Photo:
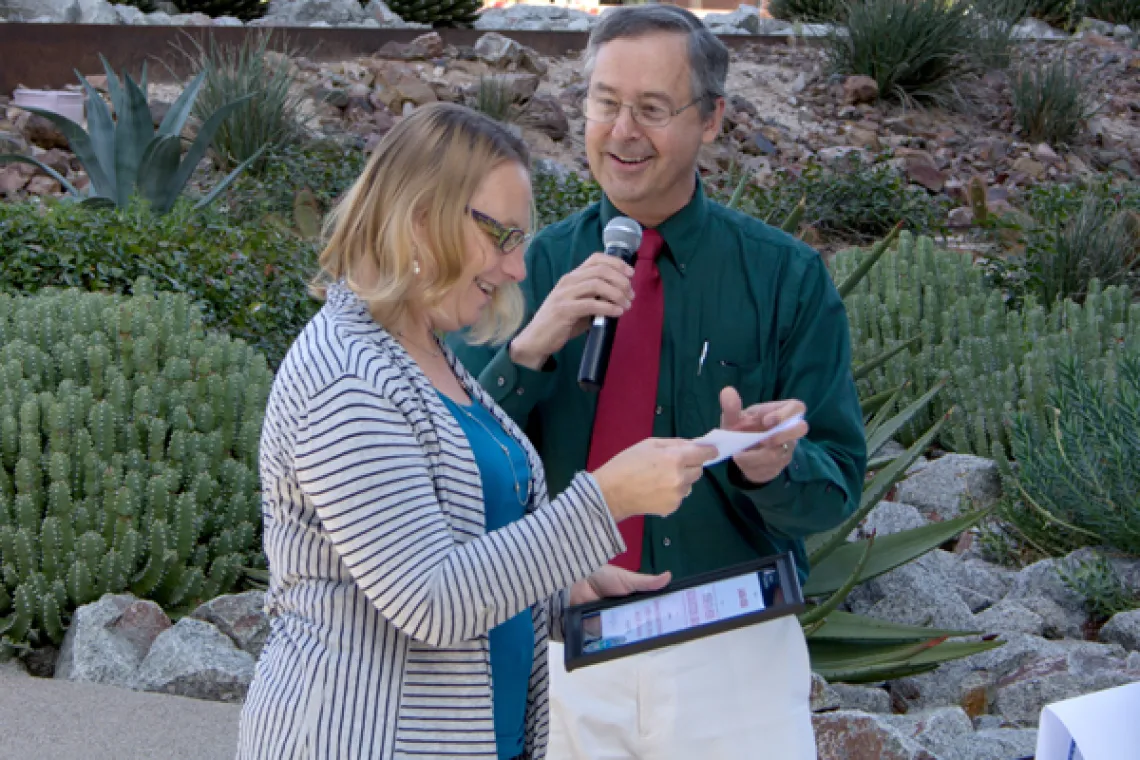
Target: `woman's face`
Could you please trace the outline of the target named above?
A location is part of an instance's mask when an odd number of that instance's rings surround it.
[[[529,175],[524,167],[514,162],[503,162],[488,174],[471,199],[464,225],[464,235],[467,264],[461,278],[434,311],[433,329],[451,332],[474,325],[488,307],[497,288],[507,284],[521,282],[526,276],[524,257],[527,237],[525,231],[530,229],[532,194]]]

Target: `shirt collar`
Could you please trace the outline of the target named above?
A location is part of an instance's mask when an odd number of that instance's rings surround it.
[[[657,227],[666,244],[666,250],[662,253],[673,260],[680,274],[684,275],[701,242],[708,213],[708,201],[704,191],[702,180],[697,174],[694,193],[688,204]],[[600,223],[603,230],[611,219],[622,214],[603,192],[600,209]]]

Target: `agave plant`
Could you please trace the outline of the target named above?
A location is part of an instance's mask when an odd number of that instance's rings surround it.
[[[806,637],[813,670],[830,682],[866,683],[877,682],[933,670],[941,664],[1000,646],[1002,642],[993,640],[952,641],[957,638],[976,635],[981,631],[950,630],[900,624],[838,610],[854,586],[911,562],[967,530],[991,510],[980,510],[949,520],[886,536],[850,542],[847,537],[893,488],[936,437],[954,410],[937,422],[904,453],[896,456],[875,457],[882,447],[940,392],[945,384],[939,384],[896,414],[894,410],[907,385],[862,401],[869,471],[875,475],[865,484],[859,507],[845,522],[832,530],[809,537],[806,543],[811,568],[802,593],[812,602],[799,618]],[[901,229],[901,222],[869,252],[862,264],[837,286],[841,298],[849,295],[887,251]],[[852,370],[857,380],[912,345],[902,344]],[[780,226],[785,231],[794,235],[803,214],[803,200]],[[737,205],[747,182],[745,177],[736,188],[728,205]]]
[[[147,80],[145,64],[139,84],[126,74],[124,85],[101,55],[114,111],[114,118],[100,95],[85,77],[76,73],[88,96],[88,131],[60,114],[33,107],[25,108],[49,120],[62,131],[90,179],[90,185],[81,192],[57,172],[33,157],[20,155],[1,155],[0,164],[14,162],[29,163],[58,181],[70,194],[88,204],[107,206],[126,206],[133,195],[143,198],[157,214],[165,214],[173,207],[211,143],[216,132],[232,111],[251,96],[245,96],[223,105],[202,124],[195,139],[183,157],[181,135],[203,81],[204,72],[189,83],[156,130],[146,96]],[[196,208],[208,205],[259,155],[260,151],[237,167],[197,203]]]

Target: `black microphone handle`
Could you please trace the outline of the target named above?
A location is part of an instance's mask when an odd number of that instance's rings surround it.
[[[617,328],[618,317],[596,317],[590,326],[580,365],[578,380],[579,386],[586,392],[598,392],[603,385]],[[633,265],[636,258],[636,252],[616,247],[606,252],[618,256],[629,265]]]

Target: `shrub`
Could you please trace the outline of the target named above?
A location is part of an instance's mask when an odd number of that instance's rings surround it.
[[[768,11],[774,18],[791,21],[814,23],[833,23],[842,21],[846,11],[846,0],[771,0],[768,5]]]
[[[1083,546],[1103,546],[1140,557],[1140,341],[1133,339],[1115,349],[1094,371],[1077,355],[1064,356],[1057,364],[1057,385],[1048,395],[1052,413],[1046,418],[1021,412],[1012,419],[1009,454],[1018,462],[1015,467],[1000,457],[1007,492],[1012,498],[1002,516],[1021,538],[1043,553],[1056,557]]]
[[[205,324],[246,340],[276,363],[318,306],[306,293],[306,285],[316,266],[313,245],[269,224],[239,224],[218,213],[193,212],[184,202],[167,216],[155,218],[141,204],[122,209],[92,209],[72,204],[57,204],[47,210],[28,204],[0,204],[0,292],[18,294],[54,286],[127,293],[138,276],[150,276],[161,289],[186,293],[202,308]]]
[[[1068,30],[1072,28],[1076,14],[1077,0],[1030,0],[1028,11],[1031,17],[1038,18],[1059,29]]]
[[[202,321],[186,295],[155,294],[141,281],[132,297],[66,291],[19,298],[0,295],[0,497],[0,615],[12,611],[1,627],[9,642],[60,643],[70,611],[107,593],[131,592],[181,611],[234,588],[246,566],[265,567],[259,546],[260,510],[257,457],[261,424],[271,379],[264,357],[240,341],[203,332]]]
[[[865,0],[849,6],[846,34],[836,33],[828,37],[827,52],[832,68],[842,75],[866,75],[877,82],[882,97],[930,102],[945,102],[957,81],[976,70],[977,21],[968,2],[956,0]]]
[[[302,135],[302,111],[303,99],[290,57],[269,50],[270,31],[264,30],[245,37],[240,45],[219,44],[211,34],[207,48],[194,37],[187,35],[193,50],[180,49],[194,75],[204,74],[205,78],[193,109],[194,114],[202,123],[218,108],[227,103],[248,96],[230,115],[215,134],[211,154],[216,167],[227,172],[248,159],[255,159],[248,170],[261,174],[269,161],[262,151],[294,144]]]
[[[1135,25],[1140,23],[1140,0],[1080,0],[1082,13],[1087,16],[1114,24]]]
[[[491,118],[501,122],[510,122],[519,116],[519,110],[515,96],[508,81],[502,76],[480,76],[473,107]]]
[[[267,11],[269,4],[266,0],[174,0],[176,7],[183,13],[202,13],[211,17],[227,16],[247,21],[262,17]]]
[[[1057,569],[1063,581],[1068,586],[1085,600],[1086,611],[1095,622],[1104,622],[1116,614],[1134,609],[1140,608],[1140,595],[1128,588],[1114,566],[1104,554],[1094,551],[1092,557],[1079,560],[1075,557]]]
[[[949,201],[933,198],[923,189],[910,186],[896,169],[886,163],[864,164],[856,155],[832,164],[809,162],[798,176],[780,169],[776,183],[770,187],[747,187],[739,205],[740,210],[775,223],[788,217],[802,199],[805,203],[802,223],[815,229],[826,239],[866,242],[885,235],[902,219],[909,228],[923,234],[943,230]],[[722,200],[733,191],[733,186],[722,186],[712,194]]]
[[[1140,345],[1140,304],[1131,304],[1131,294],[1123,288],[1103,288],[1094,280],[1082,305],[1069,300],[1044,306],[1030,295],[1020,309],[1009,309],[1001,290],[989,286],[969,254],[936,250],[931,239],[902,234],[896,249],[884,256],[845,301],[851,325],[854,360],[858,366],[888,350],[908,346],[860,378],[860,397],[869,398],[909,384],[898,403],[909,404],[944,379],[950,383],[945,391],[899,435],[908,445],[953,406],[959,407],[940,437],[942,445],[954,451],[990,456],[997,442],[1009,449],[1008,416],[1021,410],[1044,426],[1048,418],[1056,363],[1061,356],[1076,356],[1096,379],[1109,373],[1107,360],[1124,345]],[[869,254],[860,248],[838,252],[829,264],[836,281],[844,280]]]
[[[581,210],[601,198],[601,187],[592,179],[582,179],[576,173],[568,172],[563,176],[553,173],[535,172],[532,178],[537,218],[536,227],[540,227],[556,222]]]
[[[1031,142],[1068,143],[1076,137],[1090,111],[1086,83],[1075,68],[1062,58],[1046,64],[1023,65],[1011,78],[1011,98],[1015,119],[1026,139]]]

